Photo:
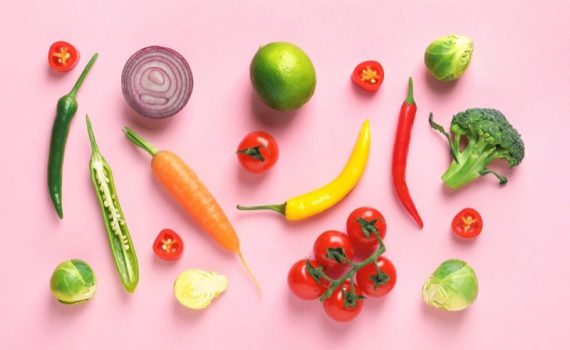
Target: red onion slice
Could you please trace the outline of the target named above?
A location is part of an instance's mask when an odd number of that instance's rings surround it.
[[[130,57],[124,66],[121,79],[123,94],[129,106],[144,116],[152,118],[164,118],[172,116],[181,110],[187,103],[192,93],[193,87],[193,76],[189,64],[179,53],[169,48],[157,46],[149,46],[138,51]]]

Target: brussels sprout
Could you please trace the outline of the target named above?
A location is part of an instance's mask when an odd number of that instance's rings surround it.
[[[428,69],[436,79],[444,81],[449,81],[458,79],[467,69],[471,61],[473,50],[473,42],[469,37],[453,34],[452,35],[441,37],[432,42],[426,49],[424,57],[424,61]]]
[[[422,293],[423,299],[427,304],[439,309],[450,311],[459,311],[464,309],[471,305],[477,297],[478,293],[478,281],[474,271],[466,262],[456,259],[451,259],[442,263],[432,274],[424,284]]]
[[[88,300],[94,295],[96,287],[96,278],[94,273],[90,266],[85,261],[73,259],[62,263],[58,265],[52,274],[50,281],[50,286],[52,293],[61,303],[68,304],[73,304]]]

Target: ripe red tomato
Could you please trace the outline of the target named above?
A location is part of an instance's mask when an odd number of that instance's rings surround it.
[[[354,284],[354,294],[349,293],[351,289],[350,282],[346,281],[335,290],[331,296],[323,301],[323,307],[328,316],[334,320],[341,322],[347,322],[353,320],[361,312],[364,302],[364,297],[361,290],[358,285]]]
[[[268,133],[261,131],[258,131],[247,134],[239,144],[237,152],[239,161],[246,170],[255,173],[260,173],[265,171],[272,167],[277,161],[279,154],[278,146],[276,140]]]
[[[338,231],[331,230],[323,233],[317,238],[314,244],[313,251],[316,260],[320,265],[325,267],[325,269],[334,269],[345,265],[354,258],[354,251],[353,244],[348,235]]]
[[[181,239],[177,233],[170,229],[163,229],[156,238],[153,245],[153,250],[156,255],[160,258],[166,260],[173,260],[178,259],[182,255],[183,251],[183,243]]]
[[[323,280],[322,279],[320,284],[311,274],[306,267],[306,260],[303,259],[296,262],[290,269],[288,275],[288,284],[290,289],[293,293],[295,295],[301,299],[308,300],[313,300],[318,298],[323,294],[326,289],[327,281]],[[317,268],[319,267],[316,261],[311,259],[309,262],[313,267]]]
[[[374,231],[383,239],[385,238],[387,228],[385,219],[379,211],[373,208],[367,207],[362,207],[353,211],[348,217],[346,226],[348,235],[357,247],[369,249],[377,247],[379,244]]]
[[[365,91],[370,92],[374,92],[378,90],[384,79],[384,72],[383,68],[379,62],[370,60],[363,62],[356,66],[353,72],[352,77],[352,81],[359,87]]]
[[[482,217],[475,209],[469,208],[465,208],[458,213],[452,220],[452,230],[455,235],[462,238],[466,238],[471,239],[477,237],[481,233],[483,225]]]
[[[77,63],[79,59],[79,54],[74,46],[66,42],[62,41],[59,41],[52,44],[49,50],[48,55],[48,62],[51,68],[56,71],[61,72],[66,72],[74,68]]]
[[[360,269],[357,273],[357,283],[365,294],[374,297],[380,297],[385,295],[391,291],[396,283],[397,277],[395,268],[392,262],[387,258],[380,256],[375,264],[371,263]]]

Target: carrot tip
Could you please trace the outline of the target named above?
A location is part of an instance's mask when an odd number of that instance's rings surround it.
[[[260,296],[263,294],[262,291],[262,290],[256,278],[250,269],[242,255],[241,252],[237,252],[239,258],[242,264],[243,265],[254,284],[256,289]]]

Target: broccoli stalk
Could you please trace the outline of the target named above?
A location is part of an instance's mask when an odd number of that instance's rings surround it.
[[[495,148],[488,145],[484,142],[470,142],[468,146],[461,152],[455,152],[457,161],[453,161],[447,170],[442,176],[442,180],[452,189],[457,189],[463,186],[481,176],[492,172],[487,167],[492,161],[499,158]],[[507,181],[506,177],[495,173],[500,180],[500,184],[505,184]],[[454,140],[453,144],[457,143]]]
[[[430,113],[429,122],[432,128],[440,132],[447,138],[453,160],[446,172],[442,175],[442,179],[447,186],[453,189],[458,189],[484,175],[493,174],[498,178],[499,184],[503,185],[507,183],[507,178],[489,169],[488,165],[496,159],[505,159],[511,168],[519,164],[524,157],[524,145],[517,131],[509,123],[500,111],[489,109],[468,109],[467,111],[456,114],[453,118],[451,125],[451,137],[442,126],[433,121],[433,117]],[[468,142],[463,151],[461,147],[462,138],[466,138]]]

